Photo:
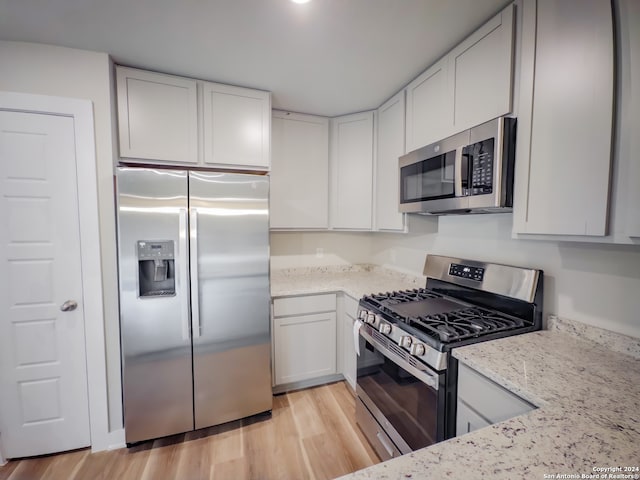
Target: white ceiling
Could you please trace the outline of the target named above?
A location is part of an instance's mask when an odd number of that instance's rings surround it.
[[[331,116],[375,108],[401,88],[509,2],[505,0],[317,0],[301,5],[281,0],[0,0],[0,39],[46,43],[109,53],[117,63],[180,75],[272,91],[274,108]]]

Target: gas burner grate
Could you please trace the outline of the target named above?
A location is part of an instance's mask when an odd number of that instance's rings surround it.
[[[374,294],[363,297],[362,301],[398,318],[398,315],[389,308],[390,306],[405,303],[437,298],[443,298],[443,295],[437,293],[423,288],[401,291],[396,291]]]
[[[488,334],[515,329],[526,326],[523,320],[513,317],[509,317],[498,312],[479,307],[472,307],[451,312],[425,316],[412,317],[406,320],[408,324],[430,336],[439,339],[443,344]]]

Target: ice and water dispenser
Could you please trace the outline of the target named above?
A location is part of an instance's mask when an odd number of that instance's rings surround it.
[[[172,296],[176,294],[175,285],[175,266],[174,241],[137,241],[137,247],[138,269],[138,297]]]

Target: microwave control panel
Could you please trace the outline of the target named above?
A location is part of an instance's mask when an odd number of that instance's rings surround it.
[[[493,192],[494,162],[494,139],[492,138],[465,147],[465,153],[468,157],[471,167],[471,190],[470,195],[489,194]]]
[[[481,282],[484,276],[484,268],[452,263],[449,267],[449,275],[462,278],[474,280]]]

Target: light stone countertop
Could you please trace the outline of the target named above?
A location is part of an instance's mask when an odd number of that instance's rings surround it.
[[[481,478],[504,479],[587,478],[598,467],[640,467],[640,360],[562,331],[555,329],[515,336],[454,349],[454,357],[539,407],[532,412],[411,453],[340,478],[347,479],[472,479]],[[640,472],[625,472],[634,476]]]
[[[471,345],[454,350],[454,357],[539,407],[531,412],[362,470],[340,478],[346,480],[377,479],[474,479],[478,478],[507,479],[584,478],[599,473],[601,478],[640,478],[640,472],[596,472],[597,467],[640,467],[640,340],[621,336],[562,319],[551,325],[552,329]],[[366,294],[382,291],[422,287],[425,280],[373,266],[346,266],[272,271],[272,297],[342,291],[357,299]],[[630,477],[615,477],[627,473]]]

